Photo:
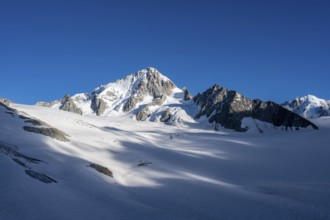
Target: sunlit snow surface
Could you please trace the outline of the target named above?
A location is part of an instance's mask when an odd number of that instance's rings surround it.
[[[25,122],[6,113],[0,105],[0,141],[16,146],[18,152],[45,161],[38,164],[29,164],[35,171],[44,173],[55,179],[57,183],[46,184],[30,177],[24,172],[25,168],[16,163],[7,155],[0,152],[0,219],[330,219],[330,137],[329,120],[318,120],[321,130],[306,129],[297,131],[269,130],[261,134],[257,132],[241,133],[225,130],[217,131],[201,130],[187,126],[176,127],[152,122],[138,122],[127,116],[110,117],[83,116],[54,109],[35,106],[13,105],[12,107],[40,119],[70,135],[70,142],[62,142],[37,134],[25,132],[22,128]],[[92,162],[107,167],[113,172],[114,179],[104,175],[87,166]]]
[[[310,95],[306,95],[308,96],[301,97],[291,101],[291,107],[288,102],[282,106],[302,116],[303,117],[310,119],[315,119],[323,116],[327,116],[330,115],[330,100],[326,100],[318,98],[316,96]]]

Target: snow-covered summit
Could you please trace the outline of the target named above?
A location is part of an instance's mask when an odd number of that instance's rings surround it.
[[[67,95],[62,99],[50,103],[40,102],[36,104],[39,105],[60,109],[84,115],[95,115],[109,116],[129,114],[134,114],[137,120],[145,120],[153,118],[153,120],[165,120],[169,119],[166,115],[170,112],[177,113],[179,108],[170,107],[179,104],[192,98],[187,89],[179,89],[169,78],[165,76],[156,69],[152,67],[149,67],[129,75],[122,79],[97,87],[90,93],[81,93],[71,96]]]
[[[282,106],[306,118],[311,118],[309,119],[317,118],[330,115],[330,100],[327,100],[321,99],[313,95],[309,95],[299,98],[298,96],[295,100],[285,102]]]
[[[135,73],[129,75],[122,79],[117,80],[114,82],[109,83],[105,85],[102,85],[94,89],[93,94],[102,94],[102,95],[111,93],[116,97],[119,99],[124,99],[129,97],[130,96],[135,94],[139,90],[141,82],[146,83],[152,78],[156,78],[157,80],[152,82],[154,82],[156,86],[156,84],[169,82],[170,83],[175,87],[176,87],[172,81],[162,74],[156,69],[152,67],[147,68],[139,71]],[[111,97],[110,100],[112,100]]]

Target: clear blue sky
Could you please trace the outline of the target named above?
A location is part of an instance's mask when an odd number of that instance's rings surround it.
[[[300,96],[311,94],[330,100],[330,0],[248,0],[213,0],[124,0],[108,1],[92,0],[88,1],[80,0],[0,0],[0,97],[5,97],[20,103],[32,104],[40,100],[50,101],[61,97],[66,93],[91,92],[93,88],[120,78],[149,66],[153,66],[169,77],[180,87],[187,86],[193,94],[203,91],[214,84],[219,84],[230,89],[234,89],[249,97],[280,102]]]

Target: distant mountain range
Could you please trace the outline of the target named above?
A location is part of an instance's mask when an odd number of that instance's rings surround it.
[[[291,111],[296,113],[300,115],[305,118],[312,119],[330,115],[330,100],[326,100],[318,98],[312,95],[308,95],[303,97],[294,99],[294,100],[283,103],[282,106],[290,110]]]
[[[205,120],[214,125],[215,129],[222,127],[239,131],[247,131],[252,127],[257,129],[262,132],[266,122],[269,126],[300,129],[298,128],[311,126],[316,129],[317,128],[314,124],[302,117],[273,102],[264,102],[260,100],[252,100],[234,91],[215,85],[203,92],[198,94],[194,97],[190,94],[187,88],[180,89],[168,78],[159,72],[157,69],[150,67],[127,76],[123,79],[104,85],[97,87],[92,93],[82,93],[71,96],[66,94],[62,99],[56,100],[50,103],[46,102],[38,102],[37,105],[59,109],[83,115],[114,116],[128,115],[139,121],[147,121],[162,122],[170,124],[183,125],[192,125]]]

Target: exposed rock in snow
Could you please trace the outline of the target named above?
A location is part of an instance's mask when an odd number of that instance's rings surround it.
[[[16,117],[20,119],[25,123],[31,124],[34,126],[23,126],[23,129],[28,132],[31,132],[44,135],[58,140],[60,141],[67,142],[69,141],[68,137],[70,136],[58,129],[53,127],[42,121],[38,119],[34,118],[23,112],[18,111],[15,109],[7,106],[0,102],[0,106],[4,107],[7,111],[6,112],[11,115],[15,118]]]
[[[37,172],[32,170],[27,169],[26,171],[25,169],[25,173],[31,177],[40,181],[44,183],[57,183],[57,181],[50,177],[42,173]]]
[[[11,100],[4,98],[0,98],[0,103],[2,103],[8,106],[11,106],[9,105],[13,102]]]
[[[210,123],[217,123],[226,128],[233,129],[237,131],[245,131],[249,128],[242,127],[241,124],[243,118],[250,117],[266,122],[271,123],[275,126],[284,126],[285,128],[300,127],[304,128],[310,126],[317,129],[317,126],[307,120],[296,114],[291,112],[288,110],[273,102],[263,102],[260,100],[252,100],[247,98],[232,90],[228,90],[215,84],[213,87],[198,95],[194,99],[195,103],[200,106],[200,110],[196,117],[197,120],[202,116],[206,116],[209,120]]]
[[[66,94],[62,100],[61,103],[60,109],[66,111],[75,113],[80,114],[82,114],[82,110],[76,106],[75,102],[74,101],[70,96],[69,94]]]
[[[68,135],[64,133],[64,132],[52,127],[36,127],[24,126],[23,129],[28,132],[31,132],[43,135],[56,139],[60,141],[67,142],[69,141],[68,136]]]
[[[103,114],[108,107],[107,103],[101,99],[99,98],[95,95],[92,100],[92,102],[91,107],[96,114],[97,116],[98,114],[98,116]]]
[[[167,108],[162,115],[160,119],[161,122],[167,122],[171,117],[171,109],[169,108]]]
[[[112,170],[111,172],[108,168],[95,163],[91,163],[89,166],[99,172],[110,177],[114,177],[113,176]]]
[[[189,91],[185,86],[182,90],[184,93],[184,99],[185,101],[189,100],[193,100],[193,96],[192,96]]]

